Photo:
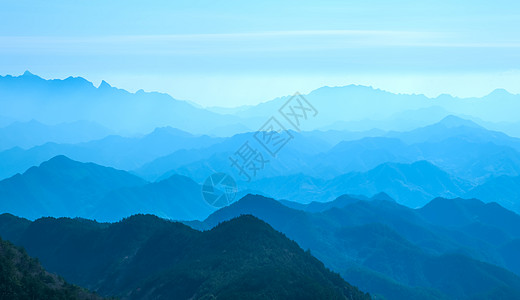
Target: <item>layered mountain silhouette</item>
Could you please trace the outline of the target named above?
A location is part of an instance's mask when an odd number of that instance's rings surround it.
[[[259,180],[250,184],[251,189],[260,191],[264,194],[280,199],[292,199],[304,203],[315,201],[326,201],[334,199],[342,194],[373,195],[383,191],[398,202],[411,207],[418,207],[424,205],[432,199],[439,196],[448,197],[454,197],[464,194],[471,186],[466,182],[450,175],[427,161],[419,161],[411,164],[385,163],[367,172],[353,172],[338,176],[330,180],[324,180],[300,174],[291,176],[274,177]]]
[[[125,137],[113,135],[97,140],[73,144],[58,144],[54,142],[48,142],[26,150],[16,147],[0,152],[0,159],[2,167],[0,171],[0,178],[7,177],[23,172],[30,167],[37,165],[58,155],[64,155],[78,161],[95,163],[116,168],[128,170],[135,169],[148,162],[181,149],[190,150],[207,147],[220,142],[222,139],[205,136],[193,135],[183,131],[169,127],[157,128],[149,134],[139,137]]]
[[[30,254],[35,256],[48,268],[74,283],[96,290],[100,295],[114,295],[124,299],[207,299],[212,297],[231,299],[370,299],[369,295],[348,284],[338,275],[325,268],[322,263],[267,224],[251,216],[242,216],[220,224],[209,231],[201,232],[194,230],[183,224],[170,222],[150,215],[136,215],[116,223],[106,224],[80,219],[63,219],[45,218],[36,220],[12,236],[14,242],[25,247]],[[11,216],[1,215],[0,224],[6,219],[13,221]]]
[[[360,131],[375,128],[374,124],[378,124],[380,128],[403,131],[427,125],[450,114],[461,115],[470,115],[474,117],[493,122],[506,122],[513,123],[518,122],[517,117],[511,110],[520,110],[519,95],[513,95],[502,89],[497,90],[482,98],[459,98],[448,95],[441,95],[436,98],[429,98],[423,95],[396,94],[366,86],[350,85],[341,87],[323,87],[313,91],[305,96],[306,100],[311,103],[319,113],[319,118],[310,119],[302,125],[304,130],[310,130],[318,128],[324,128],[341,130],[352,129]],[[290,99],[290,95],[234,112],[234,114],[243,118],[248,117],[268,117]]]
[[[175,175],[162,181],[154,183],[149,183],[138,177],[127,172],[97,165],[92,163],[82,163],[74,161],[64,156],[57,156],[37,167],[30,168],[23,174],[19,174],[0,182],[0,210],[30,219],[34,219],[44,216],[62,216],[92,218],[104,221],[116,221],[133,214],[141,212],[151,213],[168,218],[184,220],[195,219],[203,219],[214,210],[202,198],[200,185],[185,177]]]
[[[112,87],[104,80],[97,88],[90,82],[80,77],[71,77],[61,80],[46,80],[27,71],[21,76],[0,76],[0,106],[3,116],[8,116],[10,120],[25,122],[34,119],[46,124],[55,124],[83,120],[97,123],[117,132],[121,131],[144,133],[156,127],[171,126],[195,133],[218,133],[227,135],[256,129],[290,100],[292,96],[284,96],[249,107],[226,109],[221,108],[205,109],[188,101],[176,100],[168,95],[154,92],[150,93],[140,90],[134,93]],[[310,130],[325,128],[340,130],[349,129],[359,131],[380,128],[390,130],[408,130],[434,122],[450,114],[467,115],[494,123],[502,122],[511,123],[518,123],[515,111],[520,110],[519,96],[511,94],[504,90],[497,90],[482,98],[458,98],[447,95],[431,98],[421,95],[396,94],[364,86],[349,85],[341,87],[322,87],[304,96],[307,101],[312,104],[319,113],[319,117],[306,120],[299,129]],[[502,124],[501,128],[508,128],[507,124]],[[213,124],[210,128],[205,124]]]
[[[111,134],[110,130],[92,122],[78,121],[71,123],[63,123],[51,126],[43,124],[34,120],[27,122],[15,122],[5,127],[0,128],[0,150],[4,150],[16,147],[27,149],[32,147],[50,142],[57,143],[67,143],[71,144],[76,143],[86,142],[103,138]]]
[[[108,83],[104,82],[97,88],[90,82],[80,77],[71,77],[61,80],[46,80],[28,72],[20,76],[0,76],[0,107],[3,114],[19,121],[28,121],[33,119],[46,124],[54,124],[72,122],[80,120],[94,122],[117,132],[141,133],[150,131],[157,127],[171,126],[197,133],[206,132],[207,124],[211,123],[214,127],[227,126],[238,123],[239,117],[221,115],[203,109],[197,108],[185,101],[177,100],[168,95],[155,92],[149,93],[140,90],[134,93],[112,87]]]
[[[514,211],[519,212],[520,210],[520,176],[507,176],[503,175],[496,178],[491,179],[483,184],[474,188],[467,193],[464,197],[477,197],[482,200],[488,202],[494,201],[499,203],[505,207]]]
[[[221,222],[243,214],[251,214],[267,222],[300,244],[303,248],[307,248],[328,266],[339,273],[350,282],[371,293],[383,295],[387,299],[468,299],[494,297],[516,298],[519,294],[520,282],[518,264],[512,263],[511,254],[518,244],[520,216],[505,209],[496,204],[485,204],[477,200],[449,199],[438,198],[423,208],[414,210],[400,205],[382,195],[369,199],[357,199],[351,196],[338,199],[328,207],[294,209],[266,197],[249,195],[235,203],[214,213],[202,223],[190,222],[191,226],[202,229],[209,229]],[[449,214],[444,220],[443,214]],[[456,224],[450,220],[459,220]]]
[[[37,167],[29,168],[25,173],[0,181],[0,194],[6,199],[0,204],[4,211],[32,219],[44,216],[61,216],[93,218],[105,221],[115,221],[132,214],[143,212],[152,213],[162,217],[182,220],[203,219],[215,209],[203,202],[199,184],[179,174],[187,174],[198,173],[196,180],[201,182],[216,170],[228,169],[228,174],[233,174],[229,160],[230,152],[224,152],[233,145],[238,145],[250,136],[242,135],[228,141],[198,150],[180,150],[162,161],[156,166],[164,166],[176,160],[179,164],[189,161],[190,153],[196,153],[194,161],[219,147],[223,150],[221,159],[216,160],[216,164],[206,164],[200,161],[167,173],[156,182],[149,183],[138,177],[127,172],[104,167],[90,163],[86,164],[73,161],[60,155]],[[456,177],[427,161],[418,161],[410,164],[398,163],[384,163],[366,172],[351,172],[328,179],[301,174],[269,177],[257,179],[249,183],[239,182],[239,196],[249,192],[261,193],[271,197],[307,203],[314,201],[328,202],[344,194],[353,194],[369,196],[381,192],[385,192],[399,203],[415,208],[425,204],[435,197],[445,197],[450,198],[462,196],[478,198],[488,202],[497,202],[506,208],[518,211],[519,196],[515,192],[520,183],[513,177],[504,176],[492,178],[480,185],[474,182]],[[290,169],[291,165],[300,168],[297,162],[304,159],[300,156],[284,160],[282,156],[276,170]],[[320,150],[314,150],[310,156],[317,155],[317,159],[309,159],[308,168],[323,154],[314,154]]]
[[[448,146],[452,145],[456,147],[445,147],[449,150],[451,149],[454,154],[461,154],[457,150],[465,150],[464,154],[469,155],[476,153],[483,153],[478,155],[484,158],[492,155],[501,156],[503,152],[509,152],[510,159],[515,156],[514,151],[520,151],[520,139],[512,137],[500,132],[489,130],[469,120],[450,115],[437,123],[410,131],[406,132],[390,132],[385,136],[395,137],[408,144],[416,144],[422,149],[422,153],[428,155],[437,155],[434,159],[438,161],[444,158],[450,158],[446,152],[441,151],[436,154],[435,151],[439,151],[439,146]],[[476,152],[465,145],[473,145],[479,149],[483,152]],[[499,167],[503,167],[499,162],[489,166]],[[428,151],[427,146],[435,146]],[[464,159],[464,155],[460,155],[460,158]],[[496,170],[495,174],[500,172],[500,170]],[[471,169],[479,170],[475,167]],[[487,152],[492,150],[494,153]],[[463,149],[459,149],[462,145]],[[488,166],[480,166],[485,168]],[[442,165],[446,167],[449,165]]]
[[[235,135],[209,147],[190,150],[183,149],[152,161],[133,171],[144,178],[151,180],[162,179],[174,173],[181,174],[197,180],[202,180],[213,173],[215,169],[223,172],[232,173],[236,171],[230,163],[229,157],[235,155],[238,150],[246,143],[255,151],[260,152],[268,163],[255,177],[259,178],[279,175],[291,172],[296,168],[302,168],[310,171],[311,165],[308,159],[325,151],[331,147],[329,143],[315,136],[310,136],[289,130],[289,133],[292,137],[286,145],[273,157],[263,149],[260,143],[255,138],[256,132],[251,132]],[[237,178],[237,180],[243,180],[246,178]]]
[[[148,213],[157,215],[164,218],[176,220],[202,220],[217,209],[211,206],[203,199],[201,186],[188,177],[177,175],[172,175],[169,178],[142,186],[121,188],[109,192],[101,199],[101,203],[93,214],[94,219],[105,221],[111,221],[118,220],[126,216],[139,213]]]
[[[520,156],[518,152],[520,145],[519,139],[510,137],[500,133],[487,130],[470,121],[451,116],[436,124],[408,132],[388,133],[386,137],[366,137],[359,139],[342,141],[332,146],[329,141],[338,139],[334,137],[326,138],[328,134],[336,136],[338,132],[304,132],[296,137],[269,166],[264,177],[301,173],[320,178],[329,178],[353,171],[367,171],[385,162],[410,163],[420,160],[427,160],[458,177],[477,183],[481,183],[490,178],[502,175],[514,176],[519,174]],[[218,166],[221,161],[235,151],[246,139],[242,136],[236,136],[220,144],[193,151],[174,153],[147,164],[135,171],[142,175],[158,178],[161,170],[165,174],[172,169],[194,178],[202,165]],[[179,159],[180,155],[191,158],[187,160]],[[313,153],[306,149],[316,149]]]
[[[298,97],[284,96],[255,105],[235,108],[205,107],[156,92],[120,90],[104,81],[97,87],[80,76],[48,81],[27,71],[22,76],[0,76],[0,214],[0,235],[40,259],[47,272],[21,250],[1,240],[2,290],[25,299],[42,293],[50,298],[98,297],[58,278],[94,290],[105,296],[126,299],[296,298],[302,299],[520,299],[520,153],[519,125],[520,97],[501,89],[479,98],[396,94],[364,86],[324,87]],[[200,185],[215,172],[225,172],[236,180],[238,202],[218,210],[204,201]],[[278,130],[291,138],[275,155],[267,152],[270,134]],[[245,167],[255,172],[249,179],[229,158],[243,158]],[[277,123],[282,128],[258,131],[267,121]],[[260,169],[251,168],[251,159],[257,163],[259,155],[266,160]],[[371,294],[362,293],[341,278]],[[313,106],[308,116],[304,106]],[[246,142],[251,151],[243,152]]]
[[[19,174],[0,182],[0,190],[2,211],[33,219],[43,216],[54,215],[71,215],[83,216],[93,209],[97,209],[103,196],[111,190],[123,187],[145,185],[145,181],[126,172],[89,163],[82,163],[71,160],[64,156],[57,156],[37,167],[33,167],[27,170],[23,175]]]

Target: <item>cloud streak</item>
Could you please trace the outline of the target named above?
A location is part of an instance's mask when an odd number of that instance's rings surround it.
[[[31,53],[36,54],[61,53],[78,54],[139,54],[144,55],[157,54],[161,55],[219,53],[254,52],[264,51],[273,52],[290,52],[321,51],[356,48],[413,47],[448,48],[520,48],[520,41],[474,41],[467,37],[452,33],[434,32],[370,30],[306,30],[304,31],[280,31],[237,33],[198,34],[152,35],[128,35],[76,37],[30,36],[0,36],[0,53],[9,54]]]

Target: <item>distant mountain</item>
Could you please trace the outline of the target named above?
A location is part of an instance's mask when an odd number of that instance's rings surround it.
[[[87,216],[98,207],[104,204],[100,201],[105,194],[114,189],[125,187],[145,185],[145,181],[126,172],[89,163],[80,163],[63,156],[57,156],[37,167],[33,167],[27,170],[23,175],[19,174],[7,179],[0,181],[0,211],[10,213],[32,219],[38,218],[42,216]]]
[[[253,130],[279,110],[292,96],[283,96],[254,106],[231,109],[222,109],[216,108],[204,109],[190,101],[176,100],[166,94],[145,92],[141,90],[134,93],[112,87],[104,80],[97,88],[90,82],[80,77],[71,77],[61,80],[45,80],[27,71],[21,76],[0,76],[0,111],[11,120],[24,122],[34,119],[47,124],[53,124],[83,120],[95,122],[113,130],[131,133],[151,131],[154,127],[172,126],[195,133],[213,133],[223,137],[241,132]],[[511,94],[504,90],[497,90],[482,98],[460,98],[444,95],[434,98],[429,98],[423,95],[396,94],[366,86],[349,85],[341,87],[323,87],[315,90],[304,96],[318,111],[319,115],[301,124],[303,130],[327,129],[363,131],[375,128],[390,130],[407,130],[436,121],[449,114],[467,115],[489,122],[517,122],[517,117],[514,112],[520,110],[519,95]]]
[[[275,159],[271,159],[269,163],[256,179],[301,174],[327,180],[346,173],[355,172],[366,172],[384,163],[411,163],[423,160],[430,162],[452,175],[470,182],[475,185],[481,184],[491,178],[502,175],[515,176],[520,175],[520,164],[519,139],[509,137],[503,134],[487,130],[470,121],[451,116],[438,123],[408,132],[396,132],[388,133],[389,137],[374,136],[351,140],[348,131],[345,136],[347,140],[341,141],[335,145],[331,143],[343,137],[340,132],[312,132],[294,133],[295,138],[289,142]],[[229,163],[229,158],[252,134],[244,134],[225,139],[220,143],[206,148],[191,150],[181,150],[155,160],[134,171],[148,180],[167,177],[173,174],[181,174],[200,181],[207,177],[210,169],[228,172],[234,172]],[[262,149],[260,145],[253,145]]]
[[[426,124],[415,122],[418,117],[422,115],[431,122],[436,121],[448,114],[463,115],[468,115],[492,122],[517,122],[518,118],[514,112],[520,110],[520,95],[514,95],[504,90],[499,89],[481,98],[459,98],[444,94],[436,98],[429,98],[423,95],[396,94],[371,87],[354,85],[335,87],[321,87],[304,96],[315,108],[320,113],[317,117],[307,121],[302,125],[304,130],[311,130],[319,128],[336,129],[341,130],[348,129],[360,131],[376,128],[389,128],[393,130],[404,130]],[[284,96],[268,101],[255,106],[234,112],[235,115],[245,118],[252,117],[268,117],[289,101],[290,96]],[[348,121],[347,124],[336,124],[343,121]],[[407,113],[414,110],[415,113]],[[330,125],[336,123],[335,127]]]
[[[36,259],[29,257],[23,249],[15,246],[9,242],[0,239],[0,298],[5,299],[72,299],[81,299],[90,300],[103,299],[96,295],[76,286],[69,284],[59,277],[44,270]]]
[[[294,137],[278,154],[275,158],[264,152],[264,156],[270,161],[254,179],[302,174],[322,179],[329,179],[342,174],[354,171],[367,171],[385,162],[415,162],[417,157],[421,157],[420,151],[403,143],[397,139],[383,138],[365,138],[353,141],[345,141],[333,146],[316,135],[292,133]],[[171,154],[157,159],[135,170],[137,174],[149,180],[167,177],[172,174],[180,174],[197,179],[202,180],[210,174],[208,170],[217,170],[230,173],[237,172],[231,166],[229,159],[248,139],[254,149],[262,150],[261,146],[254,141],[253,132],[234,136],[218,144],[203,149],[187,150],[180,150]]]
[[[30,219],[35,219],[43,216],[92,218],[103,221],[116,221],[133,214],[140,213],[152,213],[165,218],[184,220],[193,219],[203,219],[215,210],[202,199],[201,186],[188,178],[176,175],[162,181],[154,183],[149,183],[142,179],[127,172],[90,163],[81,163],[70,159],[64,156],[57,156],[37,167],[32,167],[23,174],[19,174],[7,179],[0,181],[0,211],[10,213]]]
[[[520,213],[520,176],[498,176],[500,177],[493,178],[481,185],[477,186],[464,195],[466,197],[473,198],[477,197],[486,202],[496,202],[507,208],[516,212]]]
[[[520,216],[494,202],[490,203],[485,203],[476,199],[463,199],[459,198],[455,199],[436,198],[423,207],[417,210],[420,215],[433,224],[454,228],[464,228],[463,230],[468,232],[471,231],[473,235],[480,235],[483,240],[491,241],[498,245],[520,236]]]
[[[20,76],[0,76],[0,111],[5,115],[19,121],[37,120],[46,124],[68,123],[83,120],[97,123],[117,132],[140,133],[150,131],[157,127],[171,126],[195,133],[207,133],[207,124],[212,124],[212,128],[240,123],[240,119],[234,116],[217,114],[194,106],[185,101],[177,100],[168,95],[154,92],[150,93],[140,90],[134,93],[112,87],[108,83],[104,82],[97,88],[90,82],[80,77],[69,77],[63,80],[46,80],[27,72]]]
[[[335,166],[335,172],[342,173],[353,171],[365,171],[373,168],[378,165],[388,162],[393,162],[404,163],[414,161],[421,157],[420,151],[413,147],[408,146],[400,140],[395,138],[376,137],[372,138],[363,138],[359,140],[341,142],[336,145],[329,151],[319,158],[321,164],[330,168]]]
[[[520,153],[514,149],[515,139],[488,131],[468,121],[453,117],[449,117],[440,123],[413,133],[400,133],[404,136],[421,136],[428,141],[408,145],[397,138],[379,137],[341,142],[333,147],[318,135],[308,135],[304,133],[291,132],[294,137],[274,159],[265,154],[269,162],[258,174],[251,183],[242,182],[237,170],[232,167],[229,159],[245,142],[256,143],[252,133],[241,134],[228,138],[213,138],[206,136],[196,136],[171,128],[161,128],[141,138],[124,138],[113,136],[101,140],[75,145],[64,145],[48,144],[28,150],[14,149],[0,152],[0,172],[19,172],[61,153],[70,153],[74,159],[81,161],[93,161],[100,164],[127,169],[158,156],[162,156],[133,171],[149,180],[165,180],[174,175],[184,175],[200,183],[208,176],[218,170],[234,175],[242,192],[260,192],[276,198],[300,201],[304,203],[315,201],[329,201],[343,194],[355,194],[372,195],[379,192],[386,192],[398,202],[417,207],[438,196],[447,197],[469,196],[479,198],[487,202],[496,201],[508,208],[518,211],[515,205],[517,196],[505,192],[515,190],[515,181],[509,181],[499,190],[495,189],[492,194],[486,195],[483,187],[481,197],[476,187],[500,175],[517,176],[520,172]],[[473,128],[462,136],[456,133],[459,128]],[[418,158],[432,163],[416,164]],[[502,192],[507,194],[494,200]],[[418,134],[423,131],[431,134]],[[411,168],[405,166],[411,163]]]
[[[160,217],[175,220],[202,220],[217,209],[211,206],[203,199],[201,186],[189,178],[181,175],[173,175],[169,178],[142,186],[138,186],[126,187],[113,190],[108,193],[101,199],[100,203],[89,217],[101,221],[116,221],[133,214],[144,213],[154,214]]]
[[[424,159],[433,163],[453,175],[472,182],[475,184],[481,184],[490,179],[501,175],[516,176],[520,174],[520,153],[511,147],[495,144],[491,142],[475,142],[462,138],[454,137],[442,141],[434,143],[428,142],[414,145],[420,148]]]
[[[219,210],[202,222],[189,222],[192,227],[208,229],[221,222],[243,214],[251,214],[267,222],[297,242],[304,248],[308,248],[327,265],[348,280],[375,295],[381,295],[388,299],[467,299],[500,297],[510,299],[517,297],[520,291],[520,278],[504,268],[517,272],[512,254],[517,244],[509,244],[507,248],[497,247],[497,243],[513,243],[519,239],[518,230],[506,227],[515,226],[520,220],[519,216],[495,204],[485,204],[476,200],[437,200],[424,208],[416,210],[404,207],[386,199],[385,195],[379,195],[383,200],[367,200],[350,197],[343,200],[345,205],[331,205],[330,209],[319,212],[307,212],[297,209],[292,209],[272,199],[250,195],[229,206]],[[455,218],[473,220],[456,226],[441,223],[429,218],[439,212],[429,212],[437,203],[458,206],[462,209],[449,211]]]
[[[208,176],[217,171],[232,174],[237,172],[237,169],[232,167],[229,157],[233,156],[246,142],[253,150],[263,154],[262,155],[267,162],[264,168],[257,172],[256,178],[262,178],[282,174],[291,173],[296,168],[310,170],[312,163],[308,158],[330,149],[332,145],[317,136],[310,136],[293,131],[288,131],[292,137],[276,155],[276,157],[272,157],[255,138],[255,132],[250,132],[236,135],[224,139],[219,143],[214,144],[204,148],[188,150],[184,149],[177,151],[148,163],[139,168],[135,169],[135,173],[149,180],[163,179],[175,174],[185,175],[198,181],[202,181]],[[237,176],[236,181],[245,180],[245,177],[241,178]]]
[[[170,127],[155,128],[151,133],[137,138],[126,138],[118,136],[110,136],[103,139],[77,145],[77,152],[71,150],[70,155],[73,157],[77,156],[79,160],[85,161],[91,160],[103,165],[112,166],[128,170],[134,169],[154,159],[171,153],[181,149],[197,149],[211,146],[222,141],[222,138],[216,138],[205,135],[193,135],[184,131]]]
[[[317,128],[327,126],[335,121],[350,120],[363,120],[370,116],[374,119],[380,119],[389,117],[393,114],[405,109],[415,109],[420,108],[429,104],[428,98],[424,96],[406,95],[399,95],[376,89],[370,87],[354,85],[349,85],[342,87],[322,87],[304,96],[316,109],[319,113],[318,117],[303,124],[304,129]],[[242,111],[236,112],[236,115],[243,117],[261,116],[266,117],[276,111],[281,107],[290,99],[290,96],[285,96],[268,101]],[[363,106],[358,104],[363,102]]]
[[[103,165],[126,170],[134,169],[147,162],[181,149],[194,149],[206,147],[220,142],[221,138],[214,138],[207,136],[196,136],[180,130],[169,127],[157,128],[152,132],[141,137],[124,137],[112,135],[99,140],[76,144],[63,144],[49,143],[26,150],[15,148],[0,152],[0,178],[4,178],[24,171],[31,166],[37,165],[57,155],[63,155],[82,162],[93,162]]]
[[[81,219],[59,219],[47,218],[36,220],[25,230],[20,232],[15,242],[26,247],[28,252],[37,257],[50,270],[77,284],[88,287],[103,295],[115,295],[123,299],[208,299],[212,298],[239,299],[368,299],[371,297],[345,282],[341,277],[325,268],[322,263],[267,224],[251,216],[242,216],[223,223],[208,231],[200,232],[179,223],[174,223],[149,215],[137,215],[112,224],[103,224]]]
[[[477,118],[476,122],[481,125],[491,130],[502,132],[508,135],[513,137],[520,138],[520,122],[516,121],[504,122],[489,122],[478,119]]]
[[[301,133],[302,135],[309,136],[320,139],[332,145],[336,145],[343,141],[350,141],[357,140],[369,137],[379,137],[383,136],[388,132],[383,130],[374,128],[369,130],[362,131],[344,130],[320,130],[306,131]]]
[[[430,222],[434,224],[451,227],[452,226],[458,227],[468,225],[475,222],[480,222],[491,223],[502,230],[509,232],[514,236],[520,236],[520,219],[519,215],[505,208],[494,202],[490,203],[485,203],[477,199],[470,199],[456,198],[452,199],[440,198],[435,198],[417,211]]]
[[[71,123],[63,123],[51,126],[40,123],[34,120],[27,122],[15,122],[6,127],[0,128],[0,151],[14,147],[18,147],[26,149],[49,142],[60,143],[75,143],[86,142],[103,138],[112,133],[107,128],[91,122],[79,121]]]
[[[337,121],[330,125],[320,128],[322,130],[335,130],[342,131],[346,130],[363,132],[364,131],[390,131],[408,131],[435,123],[452,114],[439,106],[431,106],[415,109],[407,109],[395,113],[386,118],[382,119],[374,120],[372,115],[366,119],[353,121],[349,120]]]
[[[429,141],[437,141],[451,137],[474,133],[476,132],[480,133],[480,130],[485,131],[485,129],[473,122],[453,115],[450,115],[445,117],[438,122],[409,131],[405,132],[400,132],[392,131],[387,133],[386,136],[389,137],[399,138],[404,142],[408,144],[419,143]]]
[[[491,178],[503,175],[520,176],[520,145],[519,140],[497,132],[489,131],[469,121],[451,116],[436,124],[408,132],[388,133],[391,137],[368,137],[352,141],[346,134],[347,141],[341,141],[337,145],[332,144],[343,136],[339,133],[331,132],[321,134],[317,132],[301,133],[290,131],[293,137],[274,158],[264,151],[268,164],[255,178],[295,175],[300,173],[320,179],[329,179],[350,172],[366,172],[386,162],[399,163],[412,163],[419,160],[427,160],[454,176],[462,178],[476,185],[482,183]],[[16,148],[0,152],[0,178],[14,175],[57,155],[65,155],[79,161],[91,162],[126,170],[132,170],[148,180],[165,179],[174,174],[179,174],[190,177],[200,182],[216,170],[229,173],[235,172],[228,159],[247,141],[256,149],[260,151],[264,149],[256,140],[253,132],[241,134],[226,138],[214,138],[207,136],[196,136],[171,128],[160,128],[142,138],[124,138],[117,136],[110,136],[100,140],[77,144],[58,144],[50,143],[27,150]]]
[[[362,195],[350,195],[346,194],[338,197],[334,200],[326,202],[320,202],[314,201],[307,204],[303,204],[291,201],[285,200],[280,200],[281,203],[291,208],[302,210],[309,212],[321,212],[335,208],[342,208],[358,201],[370,201],[374,200],[379,201],[387,201],[394,202],[396,201],[386,193],[382,192],[377,194],[370,198]]]
[[[286,199],[302,203],[330,201],[344,194],[363,195],[368,196],[383,192],[399,203],[411,207],[419,207],[436,197],[454,197],[463,195],[470,187],[468,183],[450,175],[427,161],[419,161],[411,164],[384,163],[366,172],[353,172],[338,176],[328,180],[319,179],[301,174],[260,179],[249,184],[248,188],[261,191],[266,195],[280,199]]]
[[[406,132],[390,132],[385,136],[398,138],[408,144],[422,143],[427,142],[438,142],[446,139],[455,137],[469,141],[482,143],[487,142],[491,142],[498,145],[508,146],[518,151],[520,150],[520,139],[518,138],[511,137],[501,132],[492,131],[484,128],[472,121],[451,115],[446,117],[439,122],[431,125],[419,128]]]
[[[470,121],[453,116],[449,116],[437,123],[407,132],[389,132],[386,137],[366,138],[358,140],[341,142],[331,150],[320,157],[312,158],[317,161],[316,165],[320,166],[320,170],[328,170],[328,172],[345,173],[353,171],[365,171],[385,162],[410,163],[419,160],[427,160],[453,175],[475,183],[480,184],[489,178],[504,175],[514,176],[520,174],[520,139],[510,137],[502,133],[487,130]]]
[[[436,196],[449,197],[453,197],[462,194],[465,190],[467,183],[459,179],[453,177],[427,161],[419,161],[411,164],[407,164],[385,163],[365,173],[350,173],[335,178],[327,183],[325,190],[335,189],[345,193],[352,194],[373,195],[379,192],[384,192],[401,204],[411,207],[418,207],[423,205]]]

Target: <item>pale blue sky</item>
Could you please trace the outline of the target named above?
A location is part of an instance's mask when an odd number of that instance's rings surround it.
[[[520,94],[520,4],[516,1],[396,1],[392,3],[385,1],[264,1],[256,3],[245,1],[0,1],[0,74],[20,74],[27,69],[46,78],[63,78],[71,75],[84,77],[98,84],[103,79],[116,86],[133,91],[141,89],[166,92],[177,98],[188,99],[206,106],[235,106],[255,103],[299,91],[304,93],[324,85],[364,84],[396,92],[423,93],[433,97],[445,92],[460,96],[481,96],[496,88],[504,88]]]

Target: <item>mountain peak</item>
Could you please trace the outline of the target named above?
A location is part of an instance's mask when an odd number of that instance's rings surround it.
[[[240,202],[244,203],[248,202],[251,203],[266,202],[270,202],[274,203],[277,202],[277,201],[271,198],[266,197],[262,195],[257,194],[253,194],[249,193],[240,199],[237,203]]]
[[[373,196],[371,198],[372,201],[383,201],[396,202],[393,198],[386,193],[385,192],[381,192],[377,194],[376,194]]]
[[[64,83],[63,88],[71,89],[72,90],[84,88],[89,89],[94,87],[93,83],[84,78],[79,76],[77,77],[70,76],[66,78],[60,81],[61,80],[53,80],[49,81],[59,85],[59,81],[60,82]]]
[[[81,164],[80,163],[73,160],[64,155],[57,155],[47,161],[42,163],[40,166],[40,167],[51,166],[67,166],[74,163],[79,164]]]
[[[73,161],[73,160],[64,155],[58,155],[54,157],[49,160],[50,161]]]
[[[496,89],[486,96],[490,96],[499,97],[509,96],[513,95],[506,90],[502,88],[497,88],[499,89]]]
[[[461,127],[463,126],[476,128],[480,127],[479,125],[474,122],[470,120],[464,119],[454,115],[448,115],[439,122],[437,123],[443,125],[448,128]]]
[[[104,80],[103,79],[98,88],[99,89],[104,89],[111,88],[113,87]]]
[[[20,76],[18,77],[22,77],[26,79],[41,79],[41,77],[39,77],[39,76],[32,73],[28,70],[27,70]]]
[[[167,136],[186,137],[192,137],[193,135],[185,131],[169,126],[164,126],[166,127],[159,127],[155,128],[153,132],[149,135],[159,136],[162,137]]]
[[[21,75],[24,76],[28,76],[26,77],[32,76],[30,77],[35,76],[37,75],[35,75],[28,70],[27,70]]]

